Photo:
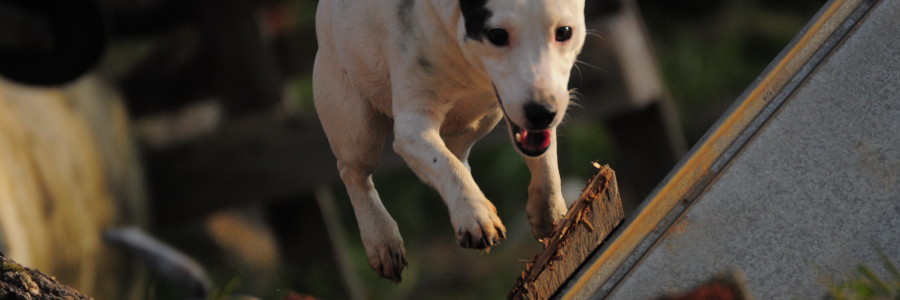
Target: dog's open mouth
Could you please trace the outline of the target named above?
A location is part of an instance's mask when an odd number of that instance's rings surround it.
[[[510,120],[504,108],[502,101],[495,85],[493,85],[495,94],[497,98],[500,107],[503,112],[504,118],[507,122],[511,131],[511,136],[515,145],[520,152],[528,156],[534,157],[539,156],[545,152],[550,147],[552,132],[550,129],[536,130],[527,130],[520,127]]]
[[[544,153],[550,146],[552,133],[550,129],[538,130],[527,130],[520,127],[507,119],[515,146],[524,154],[530,156],[538,156]]]

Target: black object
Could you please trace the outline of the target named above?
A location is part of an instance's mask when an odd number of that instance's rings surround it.
[[[104,51],[106,40],[106,35],[103,17],[99,4],[92,0],[0,0],[0,75],[14,81],[34,85],[56,85],[68,82],[80,76],[96,65]]]

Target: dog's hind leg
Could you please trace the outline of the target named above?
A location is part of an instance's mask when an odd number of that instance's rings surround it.
[[[529,197],[526,206],[526,213],[534,236],[539,239],[549,237],[554,227],[567,211],[566,205],[561,193],[561,181],[557,163],[556,129],[552,130],[550,147],[544,154],[538,157],[523,156],[531,173],[531,178],[529,186]]]
[[[407,264],[403,242],[396,223],[385,209],[373,184],[372,175],[382,152],[385,141],[391,130],[390,120],[376,111],[362,96],[349,80],[342,66],[338,63],[332,51],[320,50],[317,55],[313,73],[313,85],[315,106],[333,152],[338,160],[337,164],[340,174],[352,203],[370,266],[382,277],[398,283],[401,279],[401,273]]]

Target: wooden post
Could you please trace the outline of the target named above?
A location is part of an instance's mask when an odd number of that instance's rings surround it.
[[[615,172],[607,165],[601,166],[595,162],[595,166],[599,169],[591,179],[579,198],[571,206],[564,219],[555,229],[550,239],[541,241],[545,244],[545,249],[534,257],[523,272],[508,295],[508,299],[546,299],[551,296],[613,230],[624,218],[624,214],[615,176]]]

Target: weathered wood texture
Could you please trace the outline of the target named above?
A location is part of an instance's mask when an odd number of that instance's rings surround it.
[[[0,299],[9,300],[54,299],[66,300],[91,299],[71,287],[61,284],[53,277],[23,266],[6,257],[0,252]]]
[[[606,165],[602,166],[595,164],[599,169],[591,179],[579,198],[571,206],[562,223],[557,226],[549,240],[544,240],[545,247],[544,251],[536,255],[531,262],[526,265],[526,270],[520,275],[508,296],[509,299],[547,299],[552,295],[624,218],[624,214],[614,171]]]

